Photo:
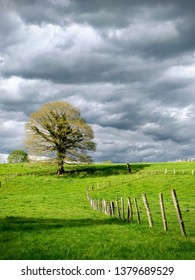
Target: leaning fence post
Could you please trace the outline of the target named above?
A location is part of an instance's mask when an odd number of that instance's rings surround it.
[[[100,200],[98,198],[97,203],[97,209],[99,212],[100,206]]]
[[[105,199],[103,199],[102,204],[102,213],[103,211],[106,215],[106,209],[105,204],[105,202],[106,204]]]
[[[110,203],[106,201],[106,214],[109,215],[110,215]]]
[[[138,224],[140,224],[141,223],[140,218],[139,210],[138,207],[137,200],[138,199],[134,198],[135,207],[136,211]]]
[[[99,202],[99,211],[102,212],[102,199],[100,197]]]
[[[133,219],[132,206],[130,197],[128,197],[128,216],[127,214],[128,218],[128,221],[133,222]]]
[[[124,208],[124,201],[123,197],[121,197],[121,201],[122,215],[122,220],[124,223],[125,219]]]
[[[115,216],[114,209],[114,202],[111,202],[110,205],[111,212],[111,216],[114,217]]]
[[[116,198],[116,206],[118,217],[119,221],[120,219],[120,210],[119,206],[118,195]]]
[[[142,194],[143,201],[145,206],[148,218],[149,226],[152,227],[153,225],[153,221],[151,212],[149,206],[147,199],[146,194]]]
[[[104,198],[104,213],[107,214],[107,202]]]
[[[182,235],[186,236],[186,230],[185,232],[184,222],[182,218],[181,211],[179,205],[178,199],[177,198],[175,189],[174,188],[171,192],[173,200],[173,201],[176,211],[179,223]]]
[[[163,195],[161,192],[159,195],[160,202],[160,206],[162,215],[163,226],[165,231],[169,230],[168,229],[166,217],[164,208]]]
[[[90,204],[93,209],[93,201],[91,197],[90,198]]]

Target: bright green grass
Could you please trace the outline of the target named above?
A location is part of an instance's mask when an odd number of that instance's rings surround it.
[[[162,172],[166,167],[171,173],[174,167],[178,170],[184,170],[190,174],[182,175],[155,175],[123,183],[101,188],[104,182],[105,186],[109,181],[118,182],[126,176],[136,177],[138,173],[131,175],[127,174],[125,165],[114,165],[70,166],[66,168],[81,170],[78,175],[67,175],[59,177],[48,173],[55,173],[56,167],[51,165],[27,164],[23,165],[0,165],[0,179],[2,183],[0,190],[0,259],[194,259],[195,255],[194,208],[194,184],[195,176],[190,175],[194,163],[172,163],[167,164],[132,164],[133,171],[161,170]],[[139,226],[136,222],[132,224],[121,222],[91,208],[86,198],[85,190],[93,184],[95,185],[100,184],[100,190],[95,189],[91,194],[95,197],[100,198],[115,199],[116,194],[126,197],[137,197],[141,207],[141,193],[146,192],[152,210],[154,217],[155,227],[149,228],[144,210],[141,214],[142,222]],[[182,237],[173,211],[169,210],[171,215],[168,221],[170,228],[169,232],[164,232],[160,222],[158,222],[158,193],[163,192],[168,206],[172,206],[170,192],[171,188],[175,188],[183,209],[190,210],[183,213],[186,224],[187,237]],[[10,177],[14,172],[24,176]],[[171,223],[174,218],[175,222]]]

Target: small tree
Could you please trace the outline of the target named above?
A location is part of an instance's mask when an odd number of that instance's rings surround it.
[[[18,163],[27,162],[28,160],[28,154],[22,150],[13,150],[15,151],[11,152],[7,159],[9,163]]]
[[[93,141],[94,135],[91,127],[87,124],[85,120],[81,118],[79,110],[75,108],[66,102],[55,102],[51,103],[47,103],[40,108],[37,112],[31,114],[30,119],[25,125],[26,133],[25,144],[31,153],[54,156],[57,158],[58,168],[57,174],[64,174],[64,160],[79,161],[91,161],[91,158],[87,154],[88,151],[95,151],[95,144]]]

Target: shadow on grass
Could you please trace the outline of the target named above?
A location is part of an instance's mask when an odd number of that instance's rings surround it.
[[[36,218],[14,217],[5,217],[7,218],[0,219],[0,230],[1,232],[12,231],[36,231],[52,229],[68,228],[81,227],[88,227],[102,225],[120,224],[120,223],[121,222],[116,219],[109,219],[111,218],[99,220],[101,219],[76,219],[78,220],[70,219],[52,219]]]
[[[65,175],[73,175],[73,176],[77,175],[81,175],[85,176],[87,175],[92,176],[90,175],[99,176],[104,176],[117,175],[128,174],[127,165],[125,164],[94,164],[90,165],[79,165],[73,166],[75,165],[70,166],[66,165],[65,168]],[[132,173],[135,173],[144,169],[150,166],[150,164],[136,163],[137,164],[132,163],[134,164],[130,164],[131,166]]]

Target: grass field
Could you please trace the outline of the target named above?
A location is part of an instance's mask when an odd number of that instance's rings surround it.
[[[192,171],[195,166],[194,162],[183,162],[181,163],[152,163],[132,164],[133,175],[128,175],[125,164],[99,164],[78,166],[70,165],[66,166],[66,170],[77,170],[77,173],[68,173],[63,176],[55,176],[56,167],[51,164],[0,164],[0,171],[0,242],[1,246],[0,259],[46,259],[92,260],[117,259],[195,259],[195,175],[192,175]],[[99,184],[100,188],[94,188],[90,195],[97,199],[102,198],[112,201],[118,196],[137,198],[141,214],[141,224],[123,222],[92,209],[86,197],[86,188]],[[186,229],[187,237],[181,235],[170,193],[173,188],[175,189],[179,200]],[[169,230],[164,232],[160,218],[158,197],[159,191],[164,194],[165,205]],[[141,197],[142,193],[146,193],[153,213],[154,227],[149,227]],[[139,177],[139,172],[145,173],[158,170],[159,174]],[[163,173],[167,168],[167,175]],[[173,175],[173,169],[177,171]],[[111,181],[111,187],[108,186]]]

